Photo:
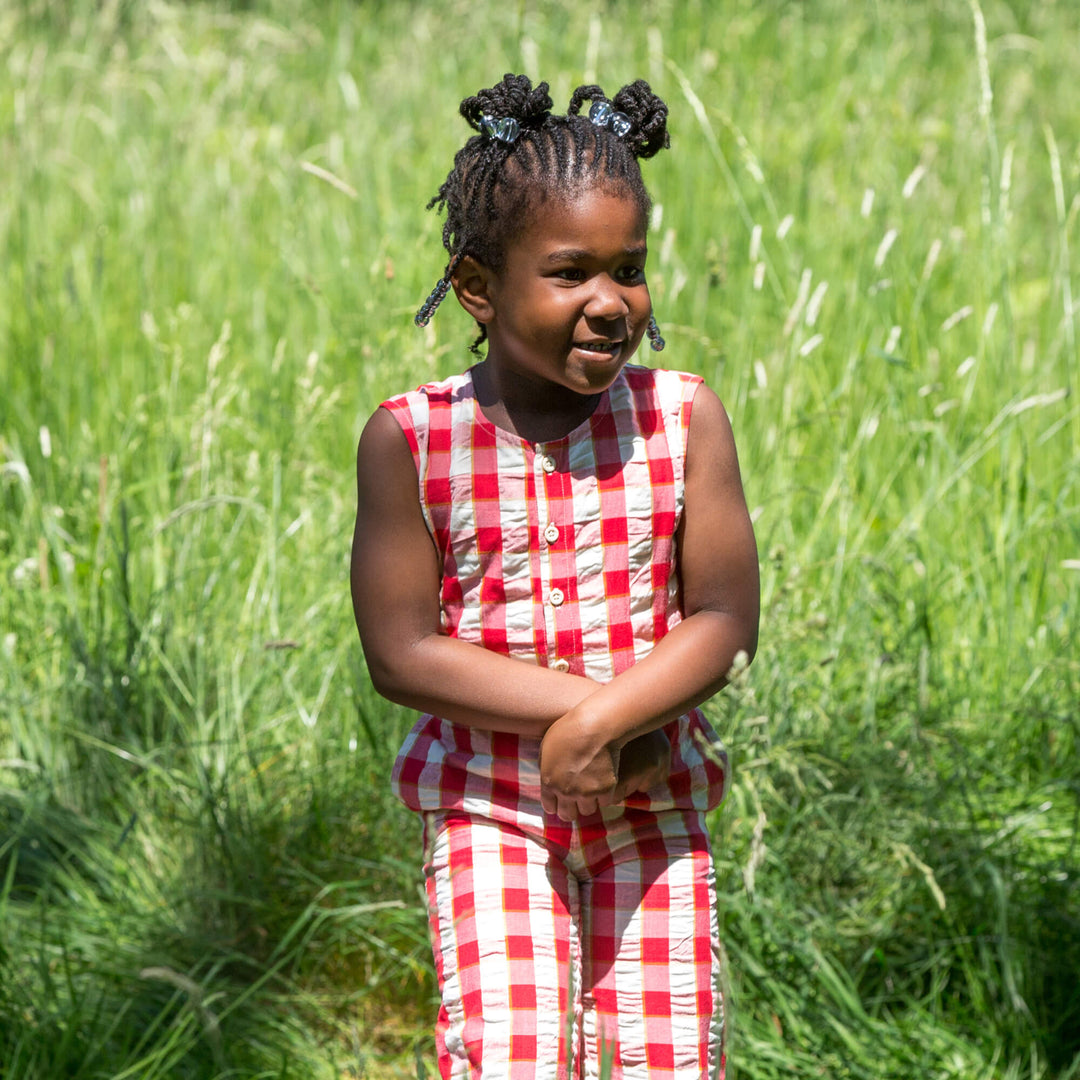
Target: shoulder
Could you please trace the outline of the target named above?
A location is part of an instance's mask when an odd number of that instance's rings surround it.
[[[653,394],[663,404],[684,405],[686,409],[685,418],[688,423],[691,415],[700,416],[699,426],[719,423],[723,426],[727,424],[727,414],[718,396],[698,374],[670,369],[656,369],[628,364],[624,371],[627,385],[631,392]],[[689,411],[693,404],[693,414]]]
[[[734,435],[728,414],[721,400],[713,390],[702,382],[694,396],[687,437],[686,456],[687,476],[704,471],[712,474],[714,479],[722,479],[726,482],[740,485],[738,459]]]
[[[360,437],[357,450],[358,479],[369,479],[389,469],[395,470],[402,462],[406,462],[414,471],[417,467],[418,445],[415,427],[410,421],[410,411],[407,404],[400,401],[406,394],[383,403],[366,422]]]
[[[733,433],[727,412],[719,397],[699,375],[683,371],[628,365],[624,370],[627,391],[637,400],[639,412],[645,404],[664,416],[670,434],[681,430],[688,473],[695,463],[713,462],[725,469],[737,471],[737,458]]]
[[[443,380],[426,383],[414,389],[393,396],[380,403],[380,409],[384,409],[393,414],[407,413],[419,406],[427,407],[434,403],[449,403],[474,395],[471,369]]]
[[[628,364],[622,374],[628,394],[633,399],[638,410],[651,410],[671,418],[667,422],[677,422],[684,426],[689,423],[689,410],[698,390],[704,383],[699,375],[668,369],[658,369]]]
[[[677,370],[652,368],[627,364],[622,374],[628,387],[634,391],[649,391],[659,394],[677,394],[681,396],[688,394],[691,398],[698,387],[703,384],[702,376]]]
[[[647,433],[661,430],[665,432],[673,454],[678,461],[684,460],[688,447],[688,439],[695,402],[704,386],[702,376],[678,370],[649,368],[635,365],[624,367],[625,407],[632,411],[640,428]]]
[[[368,422],[368,428],[374,427],[375,431],[389,430],[395,425],[404,435],[414,458],[419,458],[434,416],[447,415],[463,403],[470,408],[474,392],[471,370],[446,379],[423,384],[415,389],[394,396],[383,401]],[[387,425],[392,418],[393,425]]]

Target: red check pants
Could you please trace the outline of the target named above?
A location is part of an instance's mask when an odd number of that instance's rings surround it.
[[[434,954],[442,1000],[437,1035],[440,1075],[458,1080],[596,1080],[606,1060],[612,1080],[722,1080],[724,1021],[712,866],[702,813],[683,810],[648,811],[616,806],[569,824],[545,814],[518,815],[515,822],[498,821],[457,810],[425,814],[426,870]]]

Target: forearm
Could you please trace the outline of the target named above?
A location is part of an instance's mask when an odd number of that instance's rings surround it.
[[[752,653],[756,642],[746,620],[730,617],[709,609],[688,617],[661,640],[647,657],[595,691],[552,724],[543,741],[540,760],[544,808],[567,821],[626,796],[620,785],[622,748],[704,701],[724,684],[738,652]]]
[[[685,619],[659,642],[649,655],[573,707],[565,719],[594,728],[608,745],[620,747],[632,739],[660,727],[710,698],[725,685],[737,655],[741,652],[752,658],[756,645],[756,623],[751,630],[744,621],[716,611],[701,611]]]
[[[368,655],[369,672],[376,689],[388,699],[469,727],[540,738],[558,718],[580,705],[599,685],[591,680],[505,656],[457,639],[431,633],[414,642],[384,652],[384,658]]]

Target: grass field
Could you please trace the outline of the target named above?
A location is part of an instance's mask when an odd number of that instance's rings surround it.
[[[434,1003],[421,891],[419,827],[388,793],[388,769],[411,716],[377,698],[367,684],[346,590],[356,438],[381,398],[468,364],[469,321],[448,303],[424,333],[410,319],[442,269],[438,218],[423,211],[466,133],[456,103],[511,69],[549,80],[560,108],[576,83],[647,78],[671,106],[672,150],[644,168],[655,199],[649,276],[671,366],[703,373],[732,413],[763,563],[762,647],[752,668],[707,708],[734,760],[734,790],[712,825],[736,1019],[730,1075],[751,1080],[785,1077],[1025,1080],[1080,1077],[1080,647],[1080,252],[1080,116],[1071,87],[1080,68],[1080,15],[1071,0],[803,0],[387,3],[5,0],[0,12],[0,1073],[8,1080],[431,1076]]]

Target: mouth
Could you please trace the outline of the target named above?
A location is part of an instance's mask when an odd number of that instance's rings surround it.
[[[625,343],[621,340],[604,340],[578,341],[574,343],[574,347],[582,352],[593,354],[600,358],[610,358],[618,354]]]

